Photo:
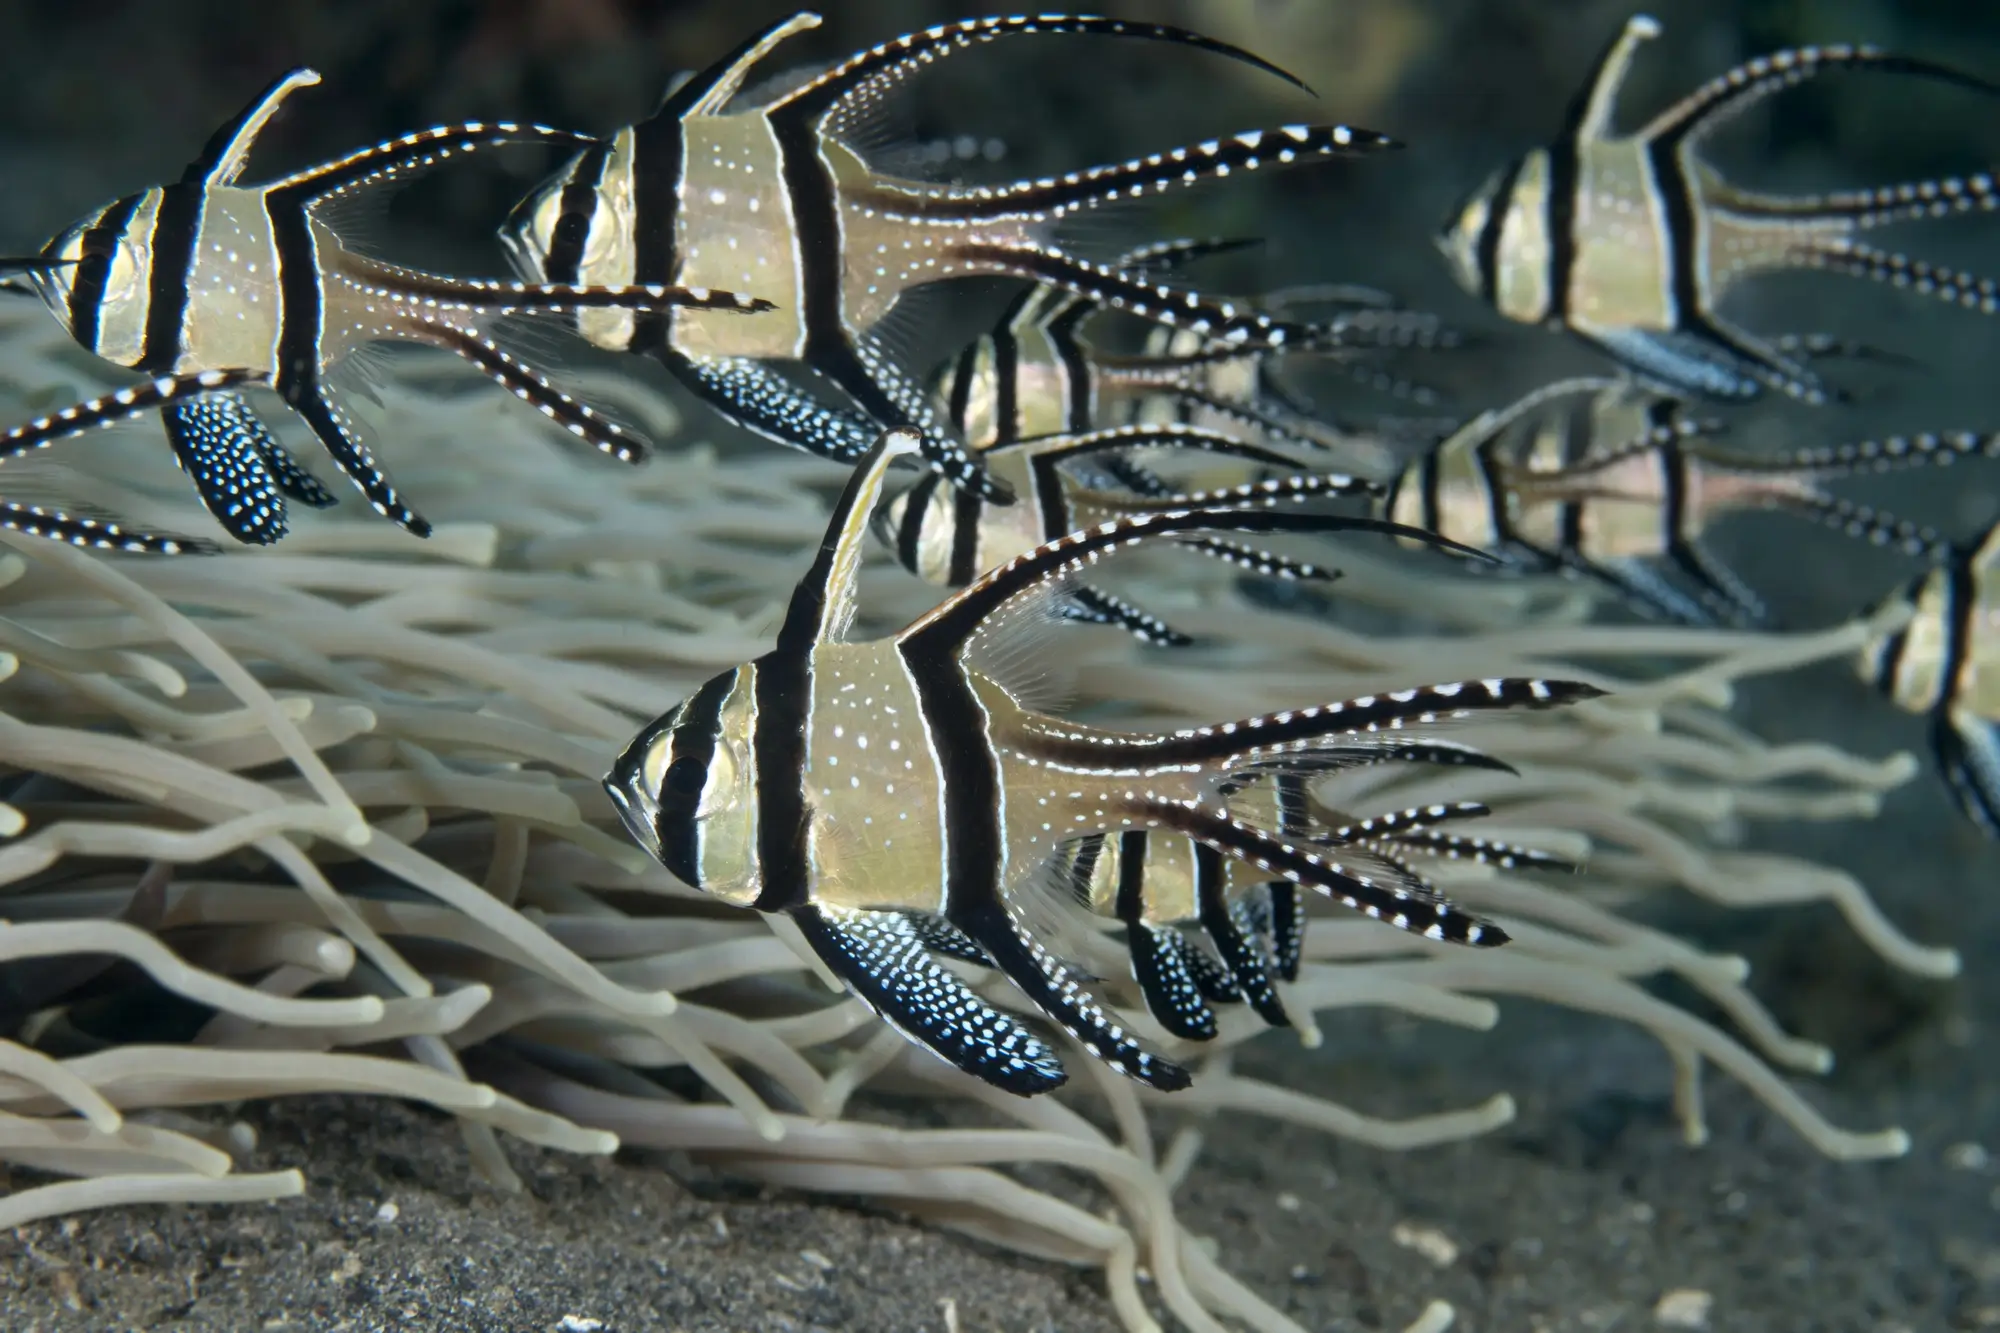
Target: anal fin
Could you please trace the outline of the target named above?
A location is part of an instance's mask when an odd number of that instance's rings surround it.
[[[959,1069],[1007,1092],[1030,1097],[1053,1089],[1067,1080],[1059,1060],[1044,1042],[986,1002],[928,956],[910,919],[901,913],[852,910],[805,905],[790,913],[813,950],[854,994],[891,1025]]]

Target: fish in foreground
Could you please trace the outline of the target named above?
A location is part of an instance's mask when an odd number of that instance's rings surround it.
[[[159,410],[177,461],[212,515],[240,543],[273,544],[287,531],[286,499],[322,508],[335,500],[285,449],[237,390],[250,385],[273,389],[301,419],[377,511],[419,536],[430,526],[405,503],[376,460],[345,398],[336,368],[361,374],[352,354],[376,342],[419,343],[454,353],[597,449],[634,462],[643,456],[643,440],[552,385],[542,373],[493,339],[487,322],[507,314],[612,308],[660,311],[689,307],[743,316],[766,304],[728,292],[654,284],[608,287],[457,280],[384,263],[351,250],[339,233],[339,210],[443,160],[481,147],[511,143],[575,145],[588,137],[533,125],[470,123],[412,133],[256,187],[238,184],[256,140],[289,95],[320,80],[309,68],[279,78],[214,135],[178,181],[120,198],[62,231],[37,256],[0,261],[0,269],[24,276],[78,343],[108,361],[143,372],[147,382],[53,413],[0,435],[0,461],[144,412]],[[55,511],[0,512],[0,524],[79,544],[105,546],[103,524]],[[170,551],[158,541],[134,540],[123,549]]]
[[[1045,545],[993,571],[886,640],[848,639],[870,516],[892,458],[922,449],[915,432],[891,430],[851,476],[768,654],[715,677],[635,736],[604,781],[629,834],[683,881],[733,904],[789,917],[814,953],[850,990],[905,1034],[964,1071],[1021,1096],[1049,1091],[1066,1077],[1052,1048],[935,962],[910,912],[934,914],[1048,1017],[1119,1072],[1164,1091],[1187,1086],[1188,1071],[1139,1045],[1025,923],[1058,893],[1040,874],[1066,842],[1138,828],[1181,834],[1287,881],[1315,888],[1368,915],[1434,938],[1490,946],[1505,935],[1400,878],[1345,871],[1336,852],[1298,843],[1233,815],[1217,785],[1312,766],[1320,755],[1395,746],[1402,732],[1462,711],[1553,706],[1597,695],[1589,685],[1503,678],[1415,689],[1158,735],[1110,731],[1052,717],[1032,705],[1063,580],[1108,555],[1189,532],[1396,531],[1381,521],[1287,509],[1182,510],[1110,522]]]
[[[1864,649],[1857,664],[1861,676],[1903,710],[1929,718],[1933,755],[1961,811],[1990,837],[2000,838],[2000,524],[1994,525],[1976,542],[1955,549],[1948,560],[1919,576],[1898,595],[1912,615],[1902,628],[1878,634]]]
[[[502,236],[519,271],[542,281],[608,283],[667,282],[752,286],[779,308],[740,322],[689,310],[650,316],[621,311],[583,312],[577,326],[595,345],[652,356],[720,414],[769,438],[830,458],[851,462],[867,451],[882,424],[919,430],[928,462],[952,481],[1003,503],[1008,499],[940,420],[914,371],[897,363],[876,332],[905,293],[936,282],[984,276],[1046,283],[1145,318],[1239,345],[1276,346],[1307,330],[1254,310],[1081,258],[1059,242],[1059,223],[1107,205],[1246,171],[1391,147],[1384,135],[1342,125],[1295,125],[1239,133],[1117,164],[991,187],[937,185],[895,177],[870,165],[859,146],[886,99],[919,70],[965,49],[1003,38],[1077,34],[1160,41],[1223,54],[1297,83],[1288,73],[1241,49],[1177,27],[1083,16],[996,16],[931,27],[860,52],[790,89],[766,97],[742,92],[781,43],[820,24],[819,15],[804,11],[766,28],[668,94],[654,115],[587,148],[518,207]],[[800,366],[844,396],[858,412],[831,407],[778,366]]]
[[[1209,845],[1138,828],[1113,836],[1095,835],[1074,845],[1071,870],[1077,890],[1098,915],[1122,922],[1134,980],[1152,1016],[1171,1034],[1187,1040],[1211,1040],[1218,1032],[1213,1004],[1245,1001],[1271,1026],[1291,1025],[1275,981],[1296,981],[1303,953],[1306,903],[1293,881],[1265,879],[1243,862],[1229,860]],[[1545,852],[1441,828],[1491,813],[1479,802],[1434,803],[1360,818],[1325,806],[1313,795],[1307,774],[1287,773],[1226,793],[1232,811],[1303,845],[1321,848],[1350,868],[1379,874],[1385,865],[1400,883],[1419,885],[1441,903],[1444,896],[1410,864],[1419,858],[1470,861],[1508,870],[1576,871],[1575,863]],[[1389,762],[1428,762],[1511,770],[1509,766],[1475,749],[1446,742],[1413,740],[1328,763],[1327,767]],[[1197,923],[1214,949],[1213,956],[1183,933],[1182,923]]]
[[[1384,516],[1503,558],[1520,573],[1567,572],[1609,586],[1641,613],[1685,623],[1759,624],[1769,620],[1762,599],[1699,540],[1711,522],[1734,511],[1783,511],[1908,554],[1935,557],[1949,545],[1939,533],[1881,510],[1840,498],[1824,488],[1833,479],[1950,463],[1967,457],[2000,457],[2000,433],[1928,432],[1780,453],[1746,452],[1714,442],[1720,424],[1690,418],[1682,401],[1625,379],[1583,378],[1554,382],[1504,408],[1484,412],[1415,460],[1390,485]]]
[[[1600,347],[1631,370],[1679,391],[1729,398],[1752,397],[1767,386],[1815,403],[1830,396],[1822,378],[1780,342],[1738,328],[1718,313],[1723,299],[1743,278],[1787,268],[1843,273],[1929,294],[1990,315],[2000,308],[2000,284],[1862,243],[1858,233],[1889,223],[2000,207],[2000,185],[1986,172],[1807,196],[1760,195],[1732,185],[1698,155],[1708,135],[1761,99],[1826,73],[1855,69],[1905,74],[1988,94],[2000,93],[2000,85],[1931,61],[1846,45],[1804,47],[1760,56],[1704,84],[1630,135],[1614,129],[1617,96],[1641,43],[1661,32],[1657,20],[1637,14],[1609,46],[1557,138],[1497,171],[1451,214],[1437,239],[1459,283],[1511,320],[1560,327]]]
[[[978,575],[1066,534],[1122,517],[1187,508],[1257,508],[1341,496],[1379,496],[1382,487],[1351,475],[1300,471],[1301,460],[1278,450],[1185,425],[1134,425],[1024,439],[986,447],[979,454],[991,475],[1012,487],[1021,502],[1003,507],[949,487],[936,475],[924,477],[879,510],[877,532],[903,566],[929,582],[963,588]],[[1117,626],[1157,646],[1185,646],[1193,640],[1154,615],[1096,584],[1071,580],[1061,607],[1064,617],[1082,622]],[[1330,581],[1334,571],[1274,551],[1209,535],[1187,535],[1172,539],[1173,546],[1224,561],[1266,578],[1313,582]],[[1166,453],[1198,454],[1271,475],[1267,479],[1214,489],[1181,492],[1147,468],[1146,458]]]

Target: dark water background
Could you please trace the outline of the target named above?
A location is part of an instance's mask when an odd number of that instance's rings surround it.
[[[1824,909],[1726,915],[1684,902],[1660,903],[1657,918],[1703,943],[1744,953],[1781,1020],[1839,1052],[1839,1071],[1808,1093],[1850,1125],[1904,1124],[1918,1144],[1905,1162],[1825,1164],[1720,1076],[1709,1079],[1714,1142],[1685,1149],[1668,1113],[1666,1061],[1646,1037],[1618,1026],[1515,1004],[1490,1036],[1360,1023],[1318,1057],[1272,1042],[1256,1058],[1260,1071],[1379,1113],[1409,1112],[1511,1090],[1522,1105],[1516,1125],[1476,1144],[1400,1158],[1298,1132],[1218,1127],[1183,1214],[1216,1237],[1230,1266],[1311,1328],[1401,1328],[1431,1292],[1455,1301],[1463,1330],[1650,1328],[1657,1294],[1681,1285],[1714,1292],[1713,1329],[1882,1333],[2000,1327],[2000,1174],[1947,1167],[1948,1144],[2000,1144],[2000,855],[1954,815],[1928,772],[1872,821],[1771,830],[1767,843],[1853,869],[1912,936],[1961,948],[1966,975],[1948,986],[1892,976]],[[999,139],[1005,156],[967,171],[1009,177],[1078,167],[1255,126],[1335,117],[1397,135],[1403,154],[1233,182],[1138,215],[1136,234],[1260,234],[1270,246],[1222,273],[1227,286],[1331,279],[1376,284],[1488,336],[1487,348],[1438,370],[1468,412],[1596,362],[1548,334],[1501,325],[1452,287],[1426,238],[1449,204],[1496,164],[1545,137],[1628,7],[1594,0],[1248,0],[1242,3],[1107,4],[1110,13],[1183,22],[1275,58],[1320,90],[1315,101],[1245,67],[1147,44],[1067,39],[1009,42],[954,59],[912,87],[908,134]],[[361,1327],[546,1327],[584,1299],[614,1327],[936,1328],[921,1292],[956,1294],[966,1329],[1107,1328],[1095,1287],[862,1213],[773,1203],[736,1220],[769,1240],[650,1267],[623,1267],[632,1226],[707,1227],[679,1196],[638,1222],[577,1231],[577,1213],[667,1187],[560,1165],[536,1174],[541,1207],[486,1201],[462,1181],[454,1139],[408,1131],[401,1112],[362,1129],[312,1105],[265,1132],[315,1155],[315,1198],[293,1236],[207,1213],[209,1244],[183,1223],[92,1221],[81,1252],[133,1253],[132,1235],[195,1237],[163,1246],[129,1296],[47,1314],[55,1326],[251,1327],[315,1270],[278,1259],[339,1237],[388,1190],[433,1192],[436,1231],[380,1245],[375,1294],[348,1311]],[[274,173],[439,120],[507,117],[604,130],[646,114],[673,71],[708,60],[784,10],[778,5],[571,0],[130,3],[0,3],[0,251],[19,252],[111,196],[172,177],[212,129],[283,67],[311,62],[327,77],[270,130],[253,174]],[[1839,278],[1760,281],[1733,312],[1752,328],[1839,331],[1919,358],[1916,370],[1854,374],[1859,401],[1837,413],[1770,404],[1743,416],[1741,434],[1781,444],[1831,443],[1896,430],[2000,427],[2000,322]],[[1884,77],[1836,76],[1778,99],[1719,137],[1716,159],[1741,184],[1774,189],[1871,184],[2000,163],[2000,103]],[[2000,77],[2000,3],[1749,0],[1656,5],[1667,32],[1644,51],[1625,93],[1624,125],[1747,55],[1806,40],[1869,41]],[[1718,546],[1795,623],[1828,624],[1871,602],[1911,572],[1894,559],[1773,518],[1728,527]],[[494,223],[547,164],[528,153],[420,185],[393,213],[397,252],[497,274]],[[1771,738],[1823,737],[1870,755],[1923,746],[1923,729],[1832,668],[1745,690],[1740,715]],[[1844,491],[1963,532],[2000,512],[2000,464]],[[816,1243],[877,1275],[844,1303],[744,1307],[776,1252]],[[891,0],[840,6],[790,54],[823,61],[962,11]],[[481,1258],[480,1290],[515,1292],[507,1318],[483,1325],[415,1276],[441,1245]],[[2000,273],[2000,221],[1989,216],[1900,230],[1915,254]],[[1385,1240],[1391,1222],[1409,1216],[1445,1227],[1466,1256],[1441,1273]],[[214,1235],[263,1260],[240,1278],[214,1260]],[[1280,1189],[1303,1196],[1296,1212],[1272,1205]]]

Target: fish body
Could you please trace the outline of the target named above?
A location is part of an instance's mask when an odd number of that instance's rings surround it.
[[[1948,545],[1934,530],[1831,494],[1825,484],[1843,477],[1949,463],[1968,456],[2000,456],[2000,436],[1973,432],[1921,433],[1769,455],[1730,449],[1714,440],[1720,425],[1691,418],[1682,400],[1631,381],[1588,378],[1551,383],[1504,409],[1484,412],[1411,463],[1391,484],[1382,510],[1389,518],[1510,560],[1519,570],[1576,573],[1613,587],[1637,610],[1690,623],[1757,623],[1766,617],[1761,601],[1700,540],[1711,525],[1730,513],[1758,510],[1784,511],[1913,555],[1936,555]],[[1671,570],[1684,588],[1648,566],[1654,561]]]
[[[212,514],[238,542],[269,544],[285,535],[285,497],[323,506],[334,498],[288,457],[237,390],[253,386],[273,389],[304,422],[378,512],[421,536],[429,525],[406,504],[376,460],[333,375],[358,351],[377,342],[418,343],[459,355],[581,439],[612,455],[636,461],[644,442],[549,383],[543,374],[492,339],[489,322],[509,313],[629,306],[658,310],[692,305],[745,314],[760,304],[734,294],[653,284],[618,289],[458,280],[382,263],[347,246],[335,221],[340,204],[456,154],[495,144],[520,142],[573,145],[582,136],[538,126],[470,123],[411,134],[259,186],[239,183],[254,141],[288,95],[319,80],[301,68],[277,80],[216,134],[179,180],[120,198],[64,229],[34,259],[11,261],[77,342],[104,359],[149,376],[144,384],[52,414],[0,436],[0,459],[100,425],[157,408],[179,461]]]
[[[592,283],[754,281],[770,291],[775,308],[745,321],[714,320],[692,310],[650,317],[614,313],[586,316],[578,326],[598,346],[653,356],[719,412],[753,431],[824,456],[852,462],[872,444],[878,422],[917,429],[934,468],[1000,502],[1009,498],[940,420],[918,380],[889,355],[874,332],[904,294],[935,282],[982,276],[1042,282],[1154,320],[1245,345],[1279,345],[1298,328],[1250,309],[1079,258],[1056,240],[1058,222],[1103,205],[1249,170],[1389,147],[1384,136],[1342,125],[1294,125],[1243,133],[1091,170],[991,187],[942,186],[897,177],[868,163],[854,143],[872,110],[917,70],[971,46],[1018,35],[1092,34],[1167,42],[1223,54],[1291,79],[1248,52],[1179,28],[1081,16],[1006,16],[942,25],[882,43],[774,96],[745,95],[742,90],[782,42],[819,24],[817,14],[802,12],[765,29],[670,93],[655,115],[585,150],[520,205],[503,236],[519,270],[539,280]],[[854,410],[830,407],[773,365],[800,365],[845,397]]]
[[[1063,580],[1112,552],[1196,532],[1384,530],[1379,521],[1291,509],[1190,509],[1122,519],[1045,544],[987,574],[890,638],[864,643],[848,637],[870,516],[892,458],[922,449],[915,432],[888,431],[843,490],[814,563],[795,594],[771,652],[717,676],[634,737],[604,782],[632,837],[687,883],[737,905],[789,916],[821,961],[902,1032],[962,1069],[1024,1096],[1057,1086],[1064,1074],[1052,1050],[933,961],[922,917],[940,918],[961,955],[978,954],[1009,978],[1029,1002],[1119,1071],[1163,1090],[1186,1086],[1187,1072],[1135,1042],[1028,926],[1045,869],[1066,842],[1145,828],[1176,833],[1408,930],[1463,944],[1495,945],[1505,934],[1398,877],[1347,869],[1336,852],[1306,847],[1234,815],[1216,790],[1235,776],[1378,754],[1428,723],[1461,711],[1555,706],[1596,694],[1588,685],[1525,679],[1460,682],[1154,735],[1109,730],[1047,715],[1027,701],[1023,675],[1039,672]]]
[[[1876,634],[1857,659],[1858,673],[1900,709],[1929,718],[1934,756],[1960,810],[1989,836],[2000,838],[2000,525],[1993,526],[1975,543],[1955,549],[1949,559],[1920,575],[1898,595],[1911,613],[1903,627]]]
[[[1458,282],[1510,320],[1559,327],[1595,344],[1634,372],[1680,392],[1741,399],[1771,387],[1815,403],[1830,396],[1822,378],[1782,343],[1736,327],[1718,312],[1725,297],[1745,279],[1787,268],[1839,272],[1913,289],[1989,314],[2000,309],[2000,285],[1863,243],[1859,233],[1891,222],[2000,207],[2000,189],[1988,173],[1810,196],[1772,196],[1736,188],[1698,155],[1709,133],[1765,97],[1830,71],[1891,71],[1994,95],[2000,86],[1933,62],[1852,46],[1807,47],[1759,57],[1706,83],[1631,134],[1614,129],[1617,96],[1640,46],[1661,31],[1657,20],[1638,14],[1609,45],[1556,140],[1495,172],[1448,216],[1437,240]]]

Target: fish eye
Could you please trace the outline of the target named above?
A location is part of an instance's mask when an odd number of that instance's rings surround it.
[[[675,759],[668,767],[663,778],[663,789],[684,798],[697,798],[704,789],[706,777],[705,765],[693,755],[684,755]]]

